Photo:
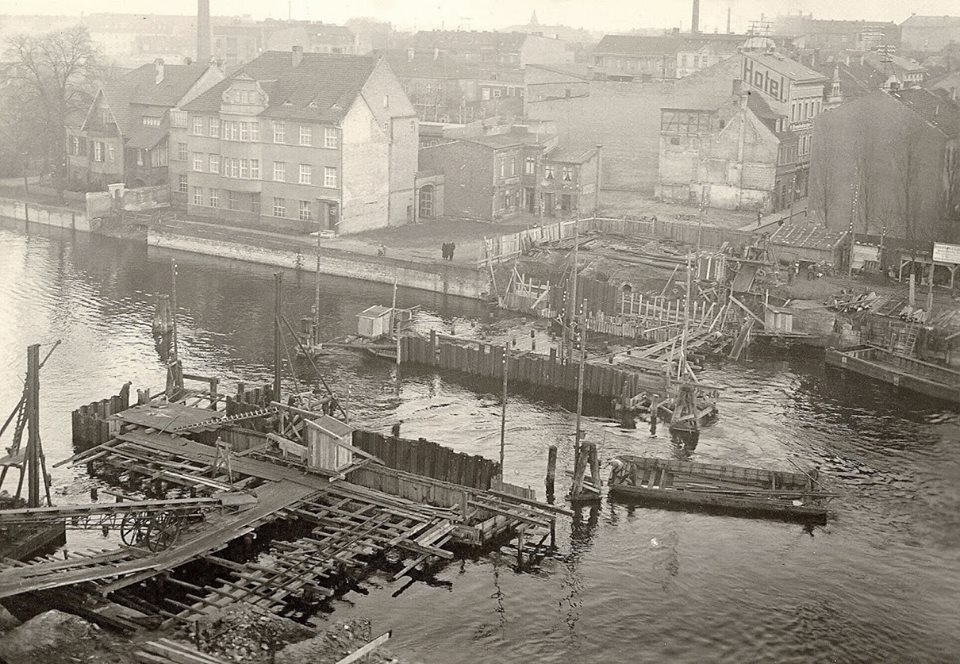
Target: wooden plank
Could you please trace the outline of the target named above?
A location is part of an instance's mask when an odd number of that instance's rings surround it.
[[[376,650],[381,645],[389,640],[392,635],[392,631],[388,631],[340,660],[335,664],[352,664],[357,661]]]

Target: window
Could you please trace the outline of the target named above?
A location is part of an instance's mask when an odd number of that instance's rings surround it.
[[[260,165],[258,159],[250,159],[250,179],[260,180]]]
[[[143,126],[159,127],[161,123],[160,118],[158,117],[142,116],[141,121]]]
[[[334,167],[324,167],[324,186],[327,187],[335,188],[338,186],[338,182],[337,169]]]
[[[285,124],[282,122],[273,122],[273,142],[280,144],[285,143]]]
[[[506,176],[506,163],[505,158],[501,157],[499,160],[499,175],[501,178]]]
[[[189,190],[188,189],[188,180],[186,175],[180,174],[178,182],[178,192],[183,194],[187,194]]]
[[[334,149],[338,148],[338,137],[336,128],[326,127],[328,128],[324,128],[324,147],[327,148]]]
[[[115,158],[115,146],[111,145],[107,145],[107,160],[110,162],[114,162]],[[166,165],[164,164],[157,164],[160,165]]]
[[[282,182],[286,180],[285,173],[285,162],[274,162],[273,169],[273,180],[276,181]]]
[[[219,201],[220,203],[219,194],[219,190],[215,188],[211,188],[209,191],[209,203],[211,207],[219,207]]]
[[[311,205],[310,201],[301,200],[299,203],[299,219],[302,221],[310,221],[312,218]]]
[[[98,141],[94,143],[94,162],[101,162],[104,160],[103,149],[104,144]]]
[[[562,177],[563,181],[568,182],[572,181],[573,168],[570,166],[562,166]]]
[[[203,135],[204,122],[204,118],[199,116],[194,116],[193,121],[192,134],[200,136]]]
[[[239,140],[247,143],[250,139],[249,130],[249,123],[245,122],[239,122],[239,129],[240,133]]]
[[[305,164],[299,164],[299,184],[312,184],[312,170],[311,165]]]
[[[209,154],[209,172],[219,174],[220,172],[220,155],[216,154]]]
[[[299,133],[299,144],[303,146],[312,146],[312,131],[311,127],[307,126],[301,126]]]
[[[79,155],[79,137],[74,136],[70,138],[69,153],[71,155]]]
[[[195,152],[197,153],[193,153],[193,170],[199,172],[203,172],[204,156],[202,153]]]
[[[193,205],[203,205],[203,191],[202,187],[196,186],[193,189]]]
[[[547,164],[544,170],[546,179],[550,180],[554,179],[555,175],[555,168],[553,164]]]
[[[186,143],[177,143],[178,151],[177,153],[179,161],[188,161],[188,151]]]
[[[209,137],[220,137],[220,122],[218,118],[209,118]]]
[[[170,112],[170,121],[172,127],[183,128],[187,128],[187,112],[180,110],[172,109]]]
[[[485,100],[490,100],[491,96],[489,88],[483,88],[482,91],[482,100],[487,101]]]
[[[502,96],[502,89],[496,87],[493,91],[493,97],[498,98]]]
[[[524,173],[527,175],[534,175],[536,168],[536,161],[535,157],[530,156],[525,158],[525,168]]]
[[[249,179],[249,159],[244,158],[239,160],[240,164],[240,173],[239,177],[243,179]]]
[[[284,217],[286,213],[285,199],[277,197],[273,198],[273,216],[278,217]]]
[[[516,160],[515,158],[511,158],[509,162],[509,168],[510,176],[515,176],[516,174]]]
[[[228,209],[233,210],[238,210],[239,208],[238,197],[237,192],[232,190],[227,190],[227,205]]]
[[[249,130],[250,140],[254,142],[260,142],[259,122],[249,122]]]

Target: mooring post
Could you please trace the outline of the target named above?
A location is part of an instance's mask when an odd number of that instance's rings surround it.
[[[551,504],[554,502],[555,492],[555,482],[557,458],[557,445],[551,445],[548,450],[548,462],[545,483],[547,502]]]
[[[39,344],[33,344],[28,347],[28,364],[26,380],[26,405],[28,432],[27,458],[28,474],[28,507],[40,507],[40,474],[39,401]]]

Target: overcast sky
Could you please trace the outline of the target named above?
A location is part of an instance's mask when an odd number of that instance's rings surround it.
[[[294,18],[340,23],[353,16],[374,16],[406,29],[441,27],[471,29],[497,28],[528,21],[532,11],[536,10],[541,24],[561,24],[607,32],[625,31],[639,27],[689,27],[691,0],[499,0],[340,0],[336,2],[309,0],[268,0],[211,0],[211,12],[216,15],[248,14],[257,17],[286,18],[289,9]],[[725,30],[727,7],[731,9],[733,30],[743,31],[750,21],[783,13],[811,12],[818,18],[857,19],[902,21],[912,13],[932,15],[960,14],[960,0],[701,0],[701,30]],[[176,14],[193,14],[196,10],[196,0],[167,0],[160,4],[153,0],[61,0],[0,0],[0,14],[71,14],[119,11]]]

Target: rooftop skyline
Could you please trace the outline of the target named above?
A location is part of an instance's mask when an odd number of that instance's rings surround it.
[[[601,3],[579,3],[572,0],[520,0],[510,3],[491,3],[478,0],[406,0],[350,0],[332,5],[301,0],[274,2],[267,0],[211,0],[211,12],[215,15],[249,15],[255,18],[286,18],[341,23],[352,17],[366,16],[390,22],[400,29],[501,29],[511,25],[526,24],[535,10],[541,25],[565,25],[609,33],[624,32],[637,28],[690,28],[691,6],[690,1],[636,3],[617,0]],[[960,8],[955,0],[921,0],[908,4],[892,0],[861,0],[839,3],[828,0],[701,0],[700,29],[704,32],[725,31],[729,6],[732,30],[742,33],[752,21],[800,11],[825,19],[854,19],[901,22],[914,13],[924,15],[960,15]],[[95,13],[116,13],[117,5],[109,0],[41,0],[32,4],[19,0],[0,0],[0,14],[77,15]],[[171,0],[160,7],[147,0],[128,0],[123,5],[124,13],[155,13],[193,15],[196,11],[196,0]]]

